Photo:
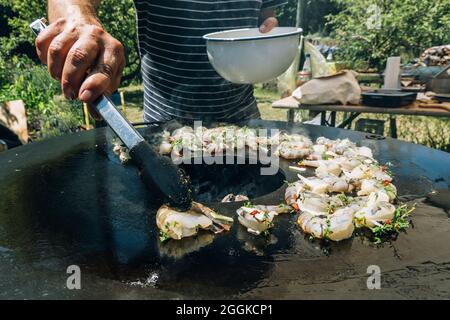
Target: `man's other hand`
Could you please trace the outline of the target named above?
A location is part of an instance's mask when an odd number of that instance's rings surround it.
[[[265,33],[269,32],[274,28],[278,26],[278,21],[276,17],[276,12],[274,8],[268,8],[261,10],[259,20],[261,24],[259,29],[261,33]]]
[[[270,18],[265,19],[261,25],[259,29],[260,29],[260,32],[265,33],[269,32],[270,31],[274,28],[278,26],[278,22],[277,18],[273,17],[268,17]]]

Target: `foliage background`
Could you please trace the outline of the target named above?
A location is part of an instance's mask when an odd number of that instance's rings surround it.
[[[80,103],[75,101],[65,101],[54,97],[61,94],[59,83],[50,77],[45,67],[40,65],[35,52],[34,43],[34,36],[28,26],[30,22],[38,18],[47,16],[46,9],[46,1],[26,0],[3,0],[0,4],[0,102],[18,99],[24,100],[26,106],[31,130],[36,132],[39,138],[75,131],[82,125],[83,118]],[[123,86],[140,80],[140,64],[137,48],[134,6],[132,0],[103,0],[98,13],[105,27],[111,34],[122,42],[127,50],[127,65],[124,71]]]
[[[302,16],[302,24],[306,34],[317,34],[335,39],[340,49],[338,58],[345,61],[352,67],[374,67],[382,70],[386,57],[394,55],[401,55],[407,58],[417,57],[425,48],[450,42],[450,0],[303,0],[305,12]],[[37,62],[33,44],[34,38],[28,27],[29,23],[39,17],[46,16],[46,1],[26,0],[1,0],[0,9],[0,71],[15,55],[25,66],[30,60]],[[99,10],[99,16],[106,29],[124,44],[127,51],[127,66],[124,72],[124,85],[140,81],[138,52],[136,39],[135,16],[133,0],[103,0]],[[295,25],[297,0],[288,0],[288,5],[279,8],[278,13],[281,25]],[[372,13],[367,9],[375,3],[381,10],[381,29],[371,29],[367,27],[367,22]],[[0,84],[4,84],[9,77],[2,72],[0,76]]]
[[[327,16],[331,14],[338,14],[338,7],[333,1],[327,0],[304,0],[304,7],[305,11],[303,15],[301,15],[301,26],[304,30],[304,34],[310,34],[317,33],[323,35],[329,34],[332,30],[330,25],[327,25]],[[288,0],[287,5],[277,8],[277,15],[281,26],[295,26],[296,20],[297,0]]]
[[[425,49],[437,45],[450,44],[450,0],[333,0],[340,13],[327,16],[328,24],[332,29],[331,36],[335,38],[339,44],[340,49],[338,57],[354,67],[364,68],[371,67],[382,69],[388,57],[400,55],[405,58],[403,62],[408,59],[419,56]],[[374,12],[368,9],[372,5],[377,5],[381,10],[381,23],[380,28],[369,28],[367,24]]]

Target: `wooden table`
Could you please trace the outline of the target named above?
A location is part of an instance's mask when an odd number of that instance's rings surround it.
[[[289,97],[276,101],[272,105],[273,108],[284,109],[288,110],[288,122],[293,122],[296,109],[297,110],[304,110],[317,111],[321,113],[321,125],[343,128],[350,128],[352,123],[361,113],[378,114],[386,114],[390,115],[391,136],[397,139],[397,131],[395,115],[403,115],[426,116],[441,117],[450,118],[450,112],[443,109],[435,108],[420,108],[418,101],[410,105],[398,108],[388,108],[372,107],[361,105],[301,105],[294,97]],[[336,125],[336,112],[346,112],[351,114],[341,123]],[[327,111],[331,112],[330,116],[330,120],[327,120]]]

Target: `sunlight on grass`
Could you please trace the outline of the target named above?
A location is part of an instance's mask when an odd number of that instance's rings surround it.
[[[450,120],[446,119],[429,117],[403,116],[397,116],[397,123],[399,139],[419,144],[426,145],[433,148],[450,151]],[[274,101],[279,99],[279,95],[276,91],[263,88],[262,85],[255,85],[255,96],[258,102],[258,106],[263,120],[287,121],[287,110],[274,109],[270,106]],[[142,121],[143,89],[142,85],[135,85],[122,88],[119,90],[124,92],[126,103],[126,116],[133,122],[138,122]],[[390,135],[389,128],[388,115],[361,114],[360,118],[385,120],[385,137]],[[338,123],[342,118],[342,113],[338,114]]]

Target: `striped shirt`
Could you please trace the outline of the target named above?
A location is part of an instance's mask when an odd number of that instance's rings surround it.
[[[207,57],[205,40],[201,37],[208,33],[230,29],[258,27],[260,13],[261,9],[279,6],[287,2],[286,0],[135,0],[137,19],[138,36],[144,86],[144,120],[149,121],[167,121],[173,119],[230,120],[242,120],[251,118],[258,114],[252,86],[232,84],[219,76],[214,70]]]

